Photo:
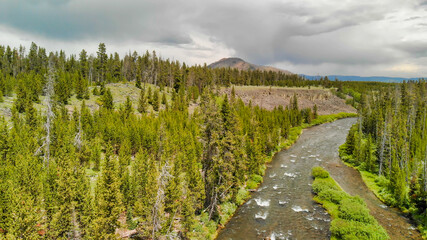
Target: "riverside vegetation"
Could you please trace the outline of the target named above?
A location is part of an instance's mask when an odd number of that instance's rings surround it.
[[[341,189],[341,188],[329,175],[327,171],[320,167],[314,167],[312,170],[312,176],[314,177],[314,181],[312,185],[313,191],[317,194],[314,198],[315,201],[321,203],[331,216],[333,220],[332,220],[330,229],[331,233],[331,239],[375,239],[379,240],[384,239],[389,239],[386,231],[381,227],[373,216],[371,216],[365,202],[359,196],[351,196]]]
[[[278,148],[287,146],[295,140],[303,127],[351,115],[317,116],[316,108],[299,109],[297,96],[293,97],[289,107],[279,107],[269,111],[256,106],[246,105],[232,93],[229,98],[216,94],[219,87],[234,84],[293,86],[316,86],[333,87],[342,83],[327,80],[309,81],[297,75],[257,71],[238,71],[230,69],[210,69],[205,66],[189,66],[157,57],[155,52],[139,55],[135,52],[121,59],[117,53],[107,56],[105,44],[100,44],[96,57],[83,50],[78,57],[71,55],[67,57],[63,51],[47,54],[46,50],[33,43],[27,55],[25,48],[0,47],[0,101],[8,107],[4,118],[0,119],[0,238],[15,239],[109,239],[121,237],[152,238],[174,237],[196,239],[209,239],[215,236],[218,224],[223,224],[234,211],[249,195],[248,190],[256,187],[262,179],[266,162]],[[128,96],[125,102],[117,104],[108,83],[130,82],[140,89],[139,99],[133,102]],[[90,109],[84,101],[95,98],[98,106]],[[188,110],[191,104],[197,105],[193,112]],[[77,99],[70,108],[71,97]]]
[[[360,116],[357,124],[352,127],[349,133],[345,144],[340,147],[340,154],[342,159],[352,166],[357,167],[368,187],[372,189],[378,198],[390,206],[399,208],[414,219],[419,225],[422,235],[427,236],[427,214],[426,210],[427,202],[427,130],[426,125],[427,121],[426,92],[427,84],[425,80],[403,83],[397,86],[382,88],[364,95],[360,99],[358,110]]]

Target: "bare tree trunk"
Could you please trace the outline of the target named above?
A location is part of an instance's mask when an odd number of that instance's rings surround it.
[[[212,219],[213,214],[217,206],[218,200],[218,192],[215,186],[212,188],[215,190],[213,190],[211,203],[209,207],[209,220]],[[219,176],[217,187],[221,185],[221,176]]]
[[[158,189],[155,203],[153,207],[153,222],[152,239],[156,239],[155,233],[161,229],[161,211],[163,207],[165,195],[165,190],[169,180],[172,176],[169,172],[170,166],[168,165],[168,161],[166,161],[162,168],[161,173],[158,179]]]
[[[424,190],[425,193],[427,190],[427,144],[426,147],[425,151],[424,166],[424,179],[423,184],[424,182],[423,186]]]
[[[78,131],[74,139],[74,144],[79,151],[81,150],[82,144],[83,132],[81,124],[81,115],[79,115],[79,122]]]
[[[382,172],[382,168],[383,164],[384,154],[385,144],[387,136],[387,116],[384,123],[383,137],[382,135],[382,137],[380,150],[380,154],[379,159],[380,157],[379,172],[379,176],[381,176]]]
[[[427,190],[427,144],[426,146],[425,152],[424,165],[424,179],[423,183],[424,182],[423,186],[424,188],[424,192],[426,192]],[[424,111],[424,115],[423,130],[424,135],[423,138],[424,139],[426,138],[425,134],[426,130],[425,127],[426,129],[426,111]]]
[[[79,224],[77,220],[77,215],[74,204],[73,203],[72,210],[71,219],[71,223],[73,227],[72,234],[72,239],[78,240],[81,239],[81,236]]]
[[[54,116],[52,102],[52,98],[54,94],[54,76],[55,72],[54,71],[53,61],[52,57],[49,61],[48,80],[47,78],[46,89],[46,96],[47,110],[46,117],[47,117],[45,125],[46,131],[46,135],[44,144],[45,146],[45,164],[48,169],[50,159],[50,155],[51,133],[51,126]]]
[[[390,151],[389,156],[389,176],[391,176],[391,172],[392,158],[392,148],[391,139],[391,135],[389,138],[389,147]]]

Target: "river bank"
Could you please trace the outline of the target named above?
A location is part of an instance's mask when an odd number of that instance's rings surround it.
[[[355,120],[347,118],[327,124],[306,129],[294,145],[286,151],[281,151],[276,154],[273,161],[268,164],[264,179],[258,190],[251,195],[251,199],[238,208],[234,216],[223,230],[219,232],[218,239],[259,239],[271,237],[289,237],[305,239],[329,239],[329,225],[330,219],[326,212],[312,200],[311,185],[311,174],[310,170],[313,165],[318,165],[322,162],[332,157],[338,157],[338,147],[344,142],[348,129]],[[281,144],[285,148],[290,146],[289,142]],[[295,142],[298,137],[294,139],[290,137],[289,141]],[[293,131],[299,134],[303,128]],[[319,120],[319,125],[325,118]],[[329,117],[330,121],[336,120]],[[296,224],[298,228],[294,229]]]

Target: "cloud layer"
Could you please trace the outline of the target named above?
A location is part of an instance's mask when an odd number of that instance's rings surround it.
[[[122,54],[130,50],[142,51],[156,49],[162,56],[182,60],[192,64],[209,63],[223,57],[235,55],[254,63],[277,66],[297,73],[322,74],[381,75],[411,77],[427,76],[427,68],[424,63],[427,58],[427,2],[415,0],[361,0],[357,1],[345,0],[308,0],[294,1],[288,0],[246,1],[240,0],[234,1],[160,0],[154,1],[116,0],[3,0],[0,10],[0,44],[9,44],[14,46],[27,45],[32,41],[51,50],[65,49],[69,53],[77,53],[84,48],[94,53],[98,42],[106,42],[108,49]]]

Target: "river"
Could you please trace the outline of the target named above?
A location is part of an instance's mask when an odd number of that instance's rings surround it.
[[[348,118],[310,128],[304,130],[297,142],[289,149],[276,154],[267,169],[264,179],[257,192],[253,193],[250,200],[240,207],[232,218],[218,235],[217,239],[221,240],[256,239],[330,239],[329,229],[331,219],[324,209],[312,200],[311,183],[312,183],[311,168],[319,165],[325,167],[346,192],[356,194],[365,199],[372,213],[393,239],[421,239],[419,232],[413,227],[405,217],[401,216],[397,210],[391,209],[382,204],[366,187],[357,171],[344,165],[338,157],[338,147],[345,142],[346,137],[351,125],[355,123],[356,119]]]

